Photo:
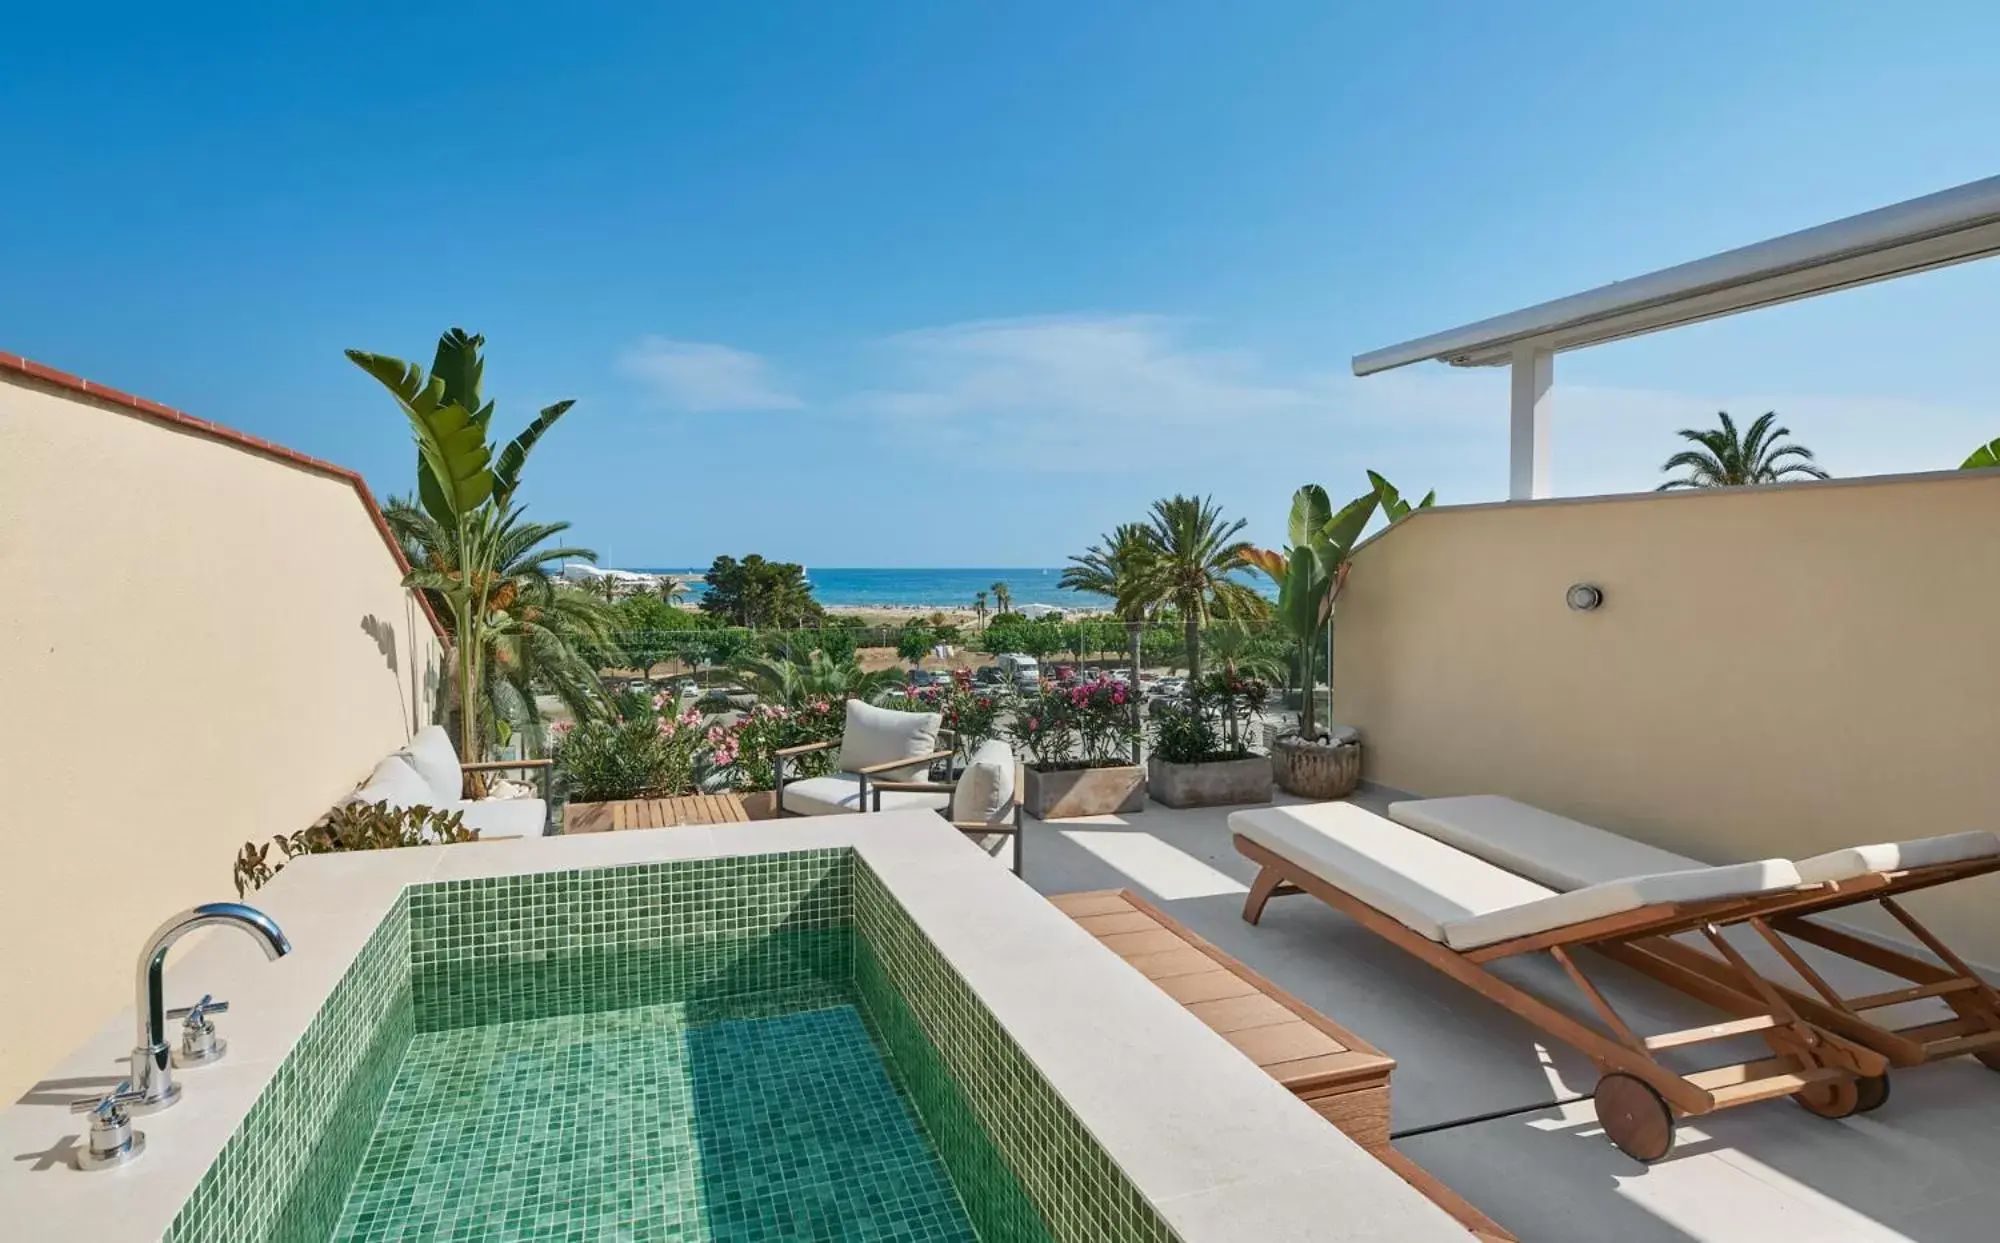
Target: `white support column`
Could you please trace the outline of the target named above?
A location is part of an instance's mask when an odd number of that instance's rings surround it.
[[[1514,348],[1511,366],[1510,435],[1510,501],[1549,496],[1551,483],[1549,427],[1552,410],[1553,354],[1548,349],[1519,344]]]

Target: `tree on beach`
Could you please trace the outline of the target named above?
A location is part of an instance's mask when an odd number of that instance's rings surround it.
[[[991,588],[994,599],[996,616],[1004,616],[1009,613],[1012,599],[1011,592],[1007,584],[1002,581],[993,584]]]
[[[1117,600],[1120,616],[1136,617],[1162,606],[1174,607],[1182,623],[1190,679],[1200,677],[1200,631],[1204,623],[1217,618],[1261,618],[1270,615],[1270,603],[1232,575],[1246,566],[1251,544],[1236,537],[1248,523],[1242,519],[1228,521],[1211,498],[1178,495],[1153,502],[1149,523],[1139,529],[1138,546],[1143,550],[1125,576]]]
[[[825,609],[815,600],[801,564],[766,561],[761,555],[751,554],[740,561],[730,556],[716,556],[706,575],[707,591],[699,605],[703,611],[737,626],[793,628],[819,624],[825,618]]]
[[[985,591],[975,592],[974,603],[974,609],[977,622],[980,628],[984,629],[988,608],[987,603],[989,594]]]
[[[611,643],[609,617],[583,593],[558,590],[547,570],[563,558],[595,561],[595,553],[585,548],[545,547],[568,523],[528,523],[513,502],[527,458],[538,441],[574,404],[567,399],[545,408],[503,448],[489,439],[494,404],[481,397],[484,338],[454,327],[440,337],[430,370],[390,356],[347,349],[346,356],[391,392],[414,433],[418,451],[416,499],[394,502],[384,514],[412,564],[403,585],[423,591],[446,617],[450,661],[455,671],[447,713],[457,714],[460,757],[469,762],[483,758],[487,736],[500,734],[515,720],[537,728],[534,692],[543,688],[561,697],[581,718],[596,710],[602,693],[582,651]]]
[[[1699,447],[1674,454],[1660,467],[1663,473],[1685,468],[1686,474],[1659,485],[1657,491],[1757,485],[1779,482],[1791,476],[1814,479],[1830,479],[1829,473],[1815,464],[1813,451],[1796,443],[1779,443],[1790,432],[1789,427],[1774,427],[1775,410],[1759,416],[1740,436],[1728,411],[1719,412],[1720,428],[1706,430],[1682,429],[1676,434]]]

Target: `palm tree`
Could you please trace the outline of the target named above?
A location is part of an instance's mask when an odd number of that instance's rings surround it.
[[[1129,618],[1163,606],[1174,608],[1183,622],[1190,681],[1200,678],[1200,631],[1203,624],[1214,618],[1260,618],[1270,615],[1269,602],[1231,575],[1247,565],[1251,544],[1236,538],[1247,520],[1226,521],[1212,499],[1178,495],[1153,502],[1149,524],[1139,530],[1143,553],[1127,574],[1117,602],[1120,615]]]
[[[517,508],[500,516],[480,554],[489,562],[488,612],[483,624],[475,628],[483,648],[478,657],[485,672],[475,721],[480,739],[494,736],[500,722],[520,722],[530,730],[530,743],[539,746],[542,718],[534,696],[539,689],[555,695],[579,721],[598,715],[605,706],[594,657],[609,653],[617,660],[616,615],[590,592],[559,589],[546,567],[563,559],[595,560],[591,549],[543,546],[569,528],[567,523],[530,523]],[[457,527],[444,526],[409,498],[392,498],[384,515],[422,582],[412,583],[438,596],[442,593],[430,583],[456,583],[465,563]]]
[[[817,699],[839,700],[852,697],[870,699],[900,682],[894,669],[866,672],[854,660],[836,661],[814,649],[803,663],[776,657],[748,657],[734,667],[745,683],[763,701],[797,709]]]
[[[1684,467],[1689,473],[1661,484],[1656,490],[1744,486],[1779,482],[1789,476],[1818,479],[1830,478],[1828,472],[1814,464],[1813,451],[1796,443],[1778,443],[1791,433],[1789,427],[1773,427],[1775,410],[1758,417],[1740,437],[1728,411],[1719,412],[1721,428],[1708,430],[1682,429],[1676,434],[1701,448],[1681,451],[1668,459],[1661,468],[1663,473]]]
[[[984,591],[975,592],[974,605],[976,620],[983,631],[988,609],[988,593]]]
[[[1128,523],[1120,525],[1081,555],[1072,557],[1059,582],[1059,588],[1107,597],[1114,601],[1114,612],[1124,620],[1139,620],[1137,616],[1127,617],[1124,609],[1116,605],[1128,591],[1150,550],[1143,524]]]
[[[995,616],[1005,616],[1009,611],[1011,603],[1011,592],[1007,584],[1003,581],[994,583],[991,588],[995,604]]]

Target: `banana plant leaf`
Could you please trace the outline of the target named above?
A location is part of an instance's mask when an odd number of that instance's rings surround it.
[[[455,525],[461,516],[475,510],[493,494],[494,478],[485,427],[464,407],[446,399],[444,380],[434,374],[427,379],[420,367],[388,356],[348,349],[346,356],[393,393],[413,427],[420,457],[419,496],[426,509],[441,523]]]
[[[1977,449],[1963,464],[1962,469],[1980,469],[2000,467],[2000,439],[1996,439]]]

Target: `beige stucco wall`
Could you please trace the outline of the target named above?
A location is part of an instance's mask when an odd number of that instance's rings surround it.
[[[1368,778],[1428,796],[1497,792],[1706,860],[1805,855],[1856,843],[2000,826],[2000,471],[1873,481],[1442,509],[1419,513],[1359,550],[1338,612],[1334,679],[1337,717],[1364,730]],[[2000,965],[2000,884],[1989,879],[1941,889],[1915,900],[1976,961]],[[1606,603],[1591,614],[1568,611],[1564,591],[1577,581],[1601,585]]]
[[[230,866],[241,843],[305,826],[429,717],[437,649],[429,624],[400,585],[401,571],[359,494],[348,482],[27,379],[0,372],[0,784],[5,810],[0,842],[0,1025],[0,1099],[11,1100],[131,996],[134,961],[144,938],[165,916],[196,902],[235,897]],[[200,980],[177,980],[168,964],[169,1002],[183,1004],[203,992]]]

